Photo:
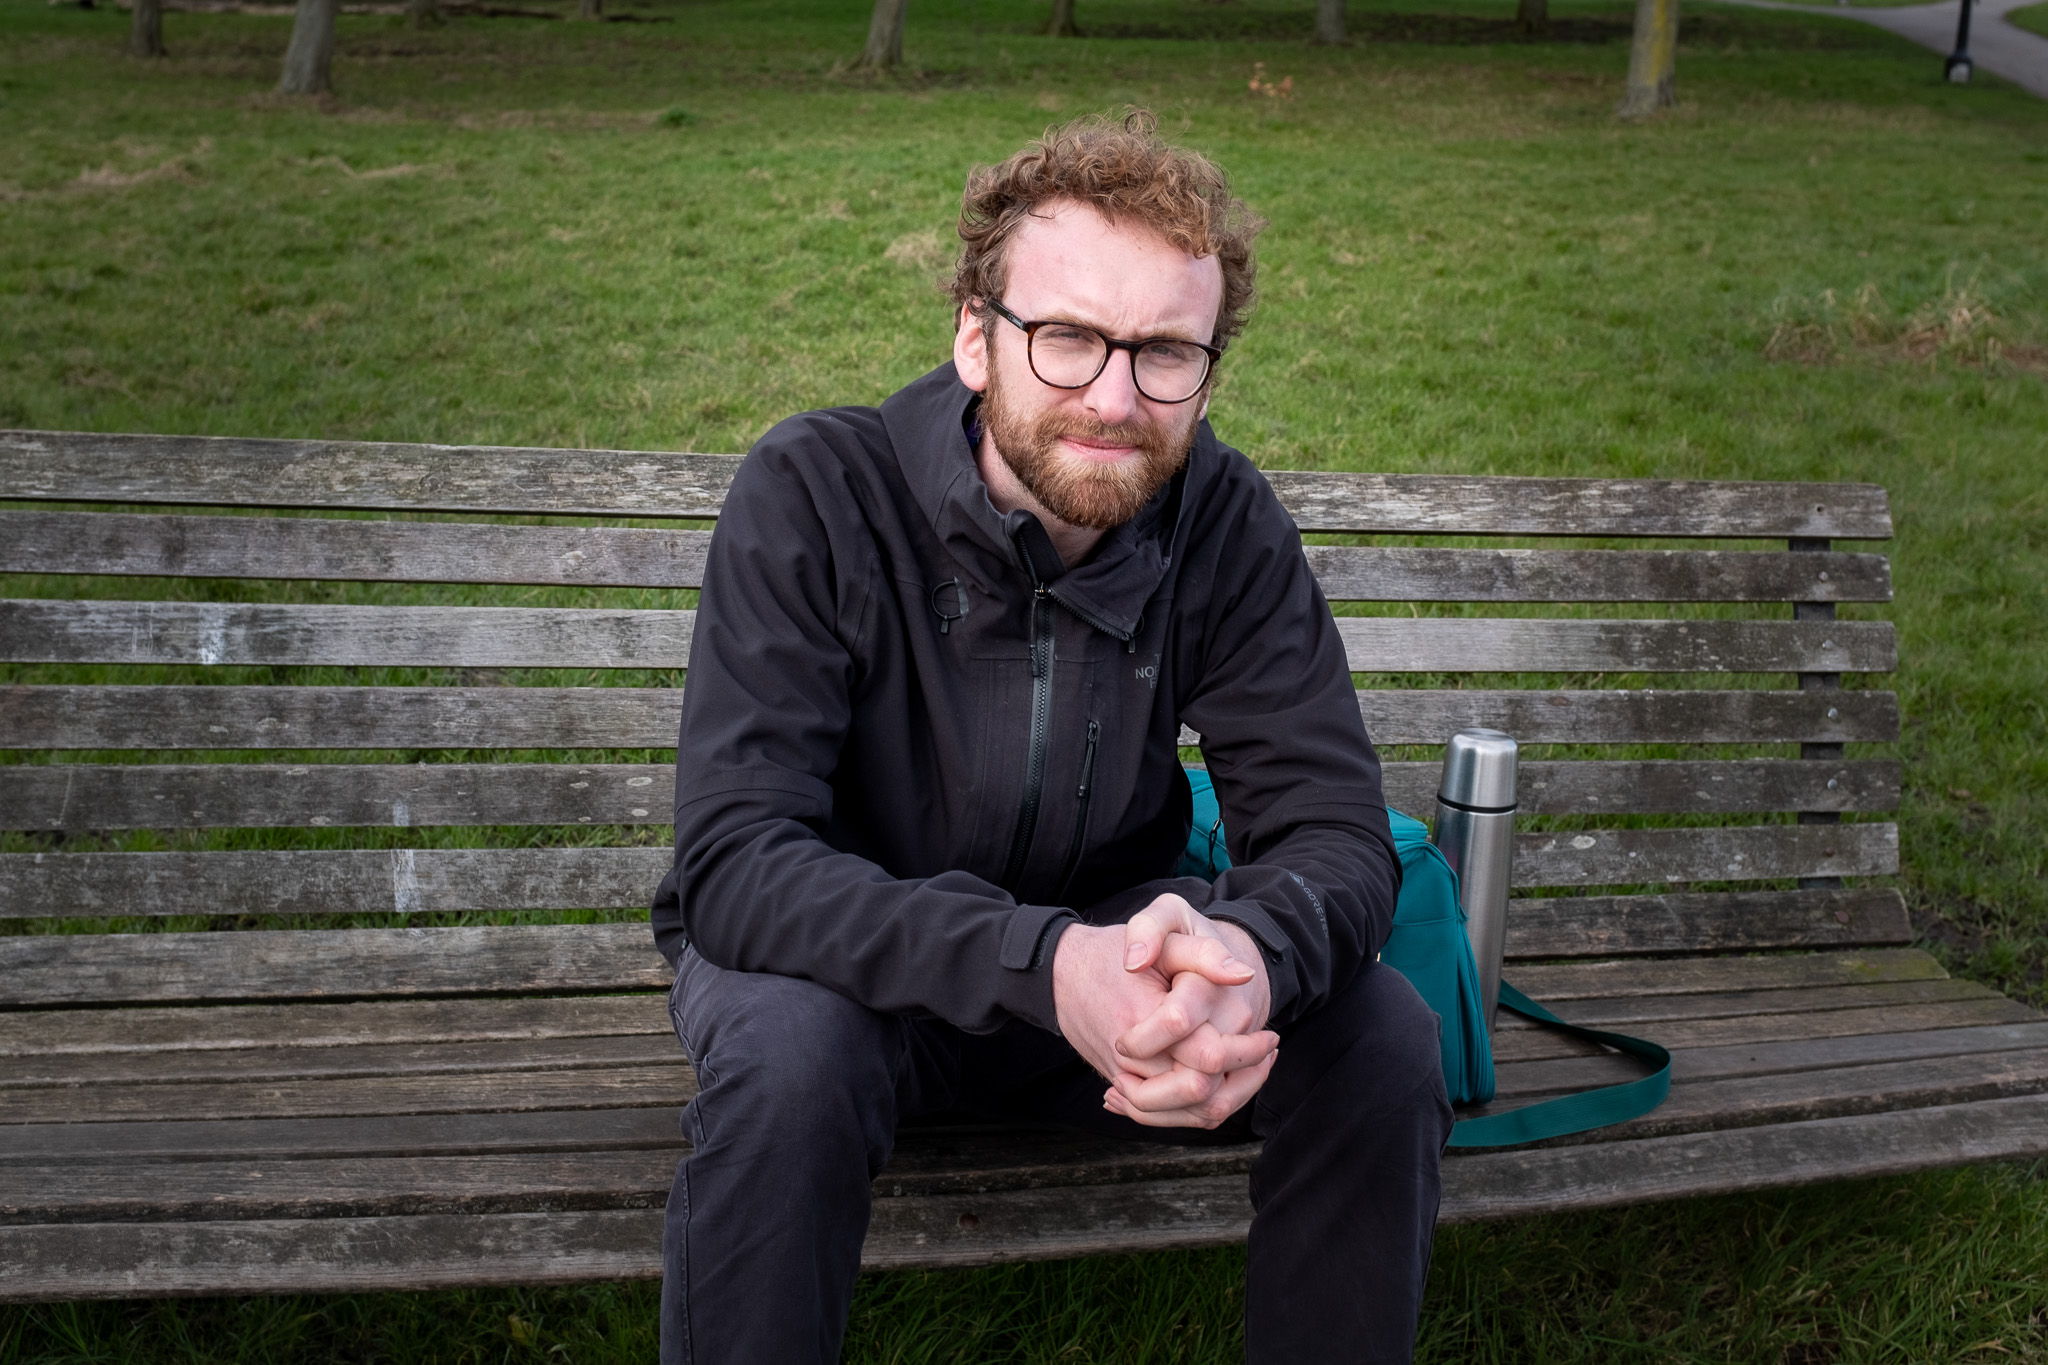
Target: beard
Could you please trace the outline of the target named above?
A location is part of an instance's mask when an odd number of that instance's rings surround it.
[[[1047,411],[1034,416],[1016,409],[1008,398],[993,356],[979,416],[1003,461],[1045,510],[1068,525],[1105,531],[1130,521],[1185,464],[1202,407],[1190,399],[1167,427],[1137,419],[1109,425],[1082,413]],[[1057,443],[1062,436],[1075,436],[1136,447],[1137,459],[1109,464],[1090,463],[1065,454]]]

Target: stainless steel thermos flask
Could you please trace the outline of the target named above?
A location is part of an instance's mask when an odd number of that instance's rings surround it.
[[[1512,856],[1518,744],[1510,735],[1490,729],[1471,729],[1453,734],[1446,748],[1440,785],[1434,841],[1458,877],[1460,901],[1479,973],[1486,1026],[1491,1037],[1499,994]]]

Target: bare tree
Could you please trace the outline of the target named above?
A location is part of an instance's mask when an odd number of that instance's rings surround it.
[[[902,63],[904,30],[909,0],[875,0],[870,27],[860,64],[862,69],[877,70],[898,66]]]
[[[130,55],[141,57],[161,57],[167,55],[162,33],[162,13],[161,0],[135,0],[131,21],[128,48]]]
[[[1342,44],[1346,37],[1346,0],[1317,0],[1315,23],[1316,41],[1326,44]]]
[[[1517,32],[1525,36],[1540,37],[1549,35],[1548,0],[1519,0],[1515,26]]]
[[[1053,0],[1052,16],[1047,32],[1049,36],[1078,36],[1079,31],[1074,19],[1074,0]]]
[[[438,0],[408,0],[406,7],[406,15],[414,28],[426,28],[437,27],[445,22],[445,16]]]
[[[1678,0],[1637,0],[1626,92],[1617,112],[1624,118],[1642,117],[1674,104],[1675,51],[1678,26]]]
[[[603,0],[579,0],[579,18],[586,20],[601,20],[603,16]]]
[[[325,94],[331,91],[331,72],[337,0],[297,0],[295,18],[278,90],[288,94]]]

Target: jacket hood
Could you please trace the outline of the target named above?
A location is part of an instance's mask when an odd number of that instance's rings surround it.
[[[1131,520],[1107,532],[1088,559],[1070,569],[1063,568],[1044,542],[1044,530],[1030,513],[1020,509],[1006,515],[995,509],[968,440],[965,421],[968,408],[980,396],[961,382],[950,360],[888,398],[879,409],[908,489],[944,547],[986,593],[1000,590],[998,579],[1016,571],[1043,581],[1058,578],[1060,603],[1096,627],[1124,639],[1136,633],[1145,605],[1167,575],[1183,535],[1181,510],[1216,475],[1221,453],[1206,418],[1199,423],[1187,463]],[[1028,554],[1034,543],[1042,547],[1040,554]]]

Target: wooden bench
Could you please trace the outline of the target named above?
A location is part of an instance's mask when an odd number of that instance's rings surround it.
[[[0,604],[0,743],[11,759],[1,794],[0,917],[0,1299],[24,1300],[611,1280],[658,1275],[659,1227],[693,1078],[669,1029],[643,910],[666,865],[672,742],[692,620],[679,591],[698,584],[709,532],[645,520],[715,517],[734,457],[0,432],[0,571],[11,575]],[[1380,541],[1308,550],[1329,596],[1395,614],[1341,615],[1370,729],[1388,751],[1391,802],[1427,815],[1437,774],[1424,749],[1475,723],[1516,734],[1525,759],[1508,977],[1570,1018],[1655,1037],[1677,1056],[1671,1099],[1650,1117],[1579,1140],[1447,1158],[1444,1219],[1458,1221],[1768,1187],[2048,1153],[2048,1022],[1917,951],[1898,892],[1896,826],[1862,817],[1897,805],[1900,764],[1843,750],[1898,738],[1895,696],[1840,682],[1895,666],[1893,627],[1834,611],[1891,597],[1886,559],[1830,546],[1890,535],[1886,495],[1875,486],[1270,474],[1304,531]],[[916,1129],[877,1185],[869,1266],[934,1266],[1231,1241],[1246,1230],[1248,1149],[1189,1150],[993,1128]],[[1501,1106],[1632,1074],[1632,1063],[1505,1021],[1498,1046]],[[116,831],[153,831],[153,851],[91,851]],[[1748,548],[1607,548],[1628,540],[1748,542]]]

